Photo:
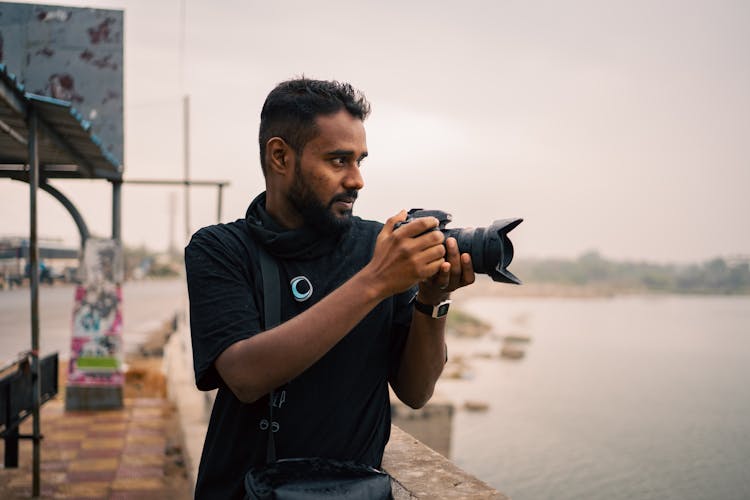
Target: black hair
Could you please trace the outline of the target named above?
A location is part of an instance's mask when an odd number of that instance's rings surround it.
[[[279,83],[268,95],[261,111],[259,135],[260,157],[261,165],[264,175],[266,174],[265,151],[267,142],[273,137],[280,137],[293,149],[299,159],[305,146],[317,133],[315,119],[322,115],[331,115],[345,109],[354,117],[364,121],[370,112],[370,105],[363,94],[346,82],[314,80],[302,77]]]

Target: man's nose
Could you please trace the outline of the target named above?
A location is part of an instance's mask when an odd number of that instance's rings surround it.
[[[348,190],[359,190],[363,188],[364,184],[364,180],[361,174],[361,171],[358,165],[354,165],[348,169],[346,177],[344,179],[344,187]]]

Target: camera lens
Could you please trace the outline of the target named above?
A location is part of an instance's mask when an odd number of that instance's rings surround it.
[[[495,281],[516,284],[521,284],[520,280],[507,269],[513,258],[514,252],[512,243],[506,234],[520,224],[523,218],[508,219],[496,220],[488,228],[471,228],[441,229],[446,238],[453,237],[457,240],[459,251],[463,253],[469,253],[471,257],[473,268],[476,273],[489,275]]]

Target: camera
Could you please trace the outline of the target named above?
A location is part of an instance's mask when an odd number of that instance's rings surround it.
[[[520,280],[507,269],[513,258],[514,253],[512,243],[506,234],[523,222],[522,218],[512,218],[497,220],[485,228],[457,228],[447,229],[446,225],[453,220],[451,214],[438,210],[413,209],[409,210],[406,220],[397,224],[396,228],[417,218],[426,217],[436,217],[440,223],[436,229],[444,234],[445,238],[452,237],[456,239],[460,253],[469,253],[472,260],[472,266],[475,273],[490,275],[493,281],[515,284],[521,284]]]

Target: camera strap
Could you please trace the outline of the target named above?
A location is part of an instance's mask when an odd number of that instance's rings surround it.
[[[279,273],[277,264],[261,245],[258,245],[263,288],[264,318],[263,322],[265,330],[269,330],[280,323],[280,296]],[[273,418],[273,410],[275,395],[272,389],[269,394],[269,414],[268,429],[267,452],[266,459],[267,463],[272,463],[276,461],[276,453],[273,432],[274,423]]]

